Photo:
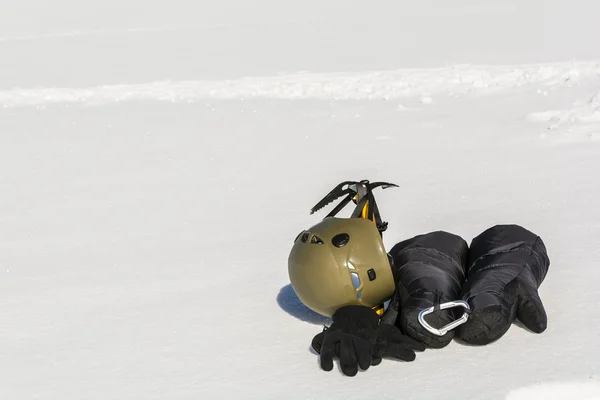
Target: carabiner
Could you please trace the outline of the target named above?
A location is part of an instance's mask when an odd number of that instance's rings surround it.
[[[424,316],[432,313],[436,311],[436,307],[431,307],[423,310],[419,313],[418,318],[419,323],[428,331],[433,334],[439,336],[443,336],[449,331],[463,324],[467,321],[469,314],[470,306],[466,301],[460,300],[440,304],[438,309],[441,310],[456,307],[462,307],[466,309],[462,316],[458,319],[439,329],[434,328],[425,321]]]

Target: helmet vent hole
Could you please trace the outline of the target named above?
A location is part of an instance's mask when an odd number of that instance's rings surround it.
[[[350,262],[348,262],[347,265],[348,268],[354,270],[355,270],[355,269],[354,265]]]
[[[357,295],[358,300],[359,299],[361,298],[362,290],[358,291],[356,297]]]
[[[301,237],[304,232],[305,231],[303,231],[299,233],[294,240],[294,243]]]
[[[351,275],[354,288],[357,289],[360,285],[360,279],[357,273],[353,272],[352,271]]]
[[[345,246],[349,241],[350,240],[350,236],[346,233],[336,234],[332,239],[332,244],[336,247],[340,248]]]
[[[309,236],[310,236],[308,232],[304,232],[302,235],[301,240],[304,244],[305,243],[308,241]]]
[[[324,244],[323,240],[318,237],[315,234],[311,239],[311,243],[316,244]]]

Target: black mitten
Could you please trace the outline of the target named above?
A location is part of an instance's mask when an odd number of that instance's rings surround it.
[[[478,345],[488,344],[502,337],[508,330],[517,317],[530,331],[542,333],[547,327],[547,316],[537,290],[546,276],[550,264],[544,243],[540,237],[518,225],[495,225],[473,239],[469,253],[469,265],[466,281],[463,287],[462,298],[468,302],[472,310],[468,321],[457,329],[459,337],[467,343]]]
[[[415,353],[409,348],[412,344],[418,349],[423,349],[419,343],[412,343],[410,338],[406,338],[400,332],[394,333],[393,329],[379,328],[379,317],[373,309],[363,306],[354,305],[342,307],[337,310],[332,317],[333,322],[331,326],[315,336],[311,345],[320,356],[320,362],[322,370],[331,371],[333,367],[333,358],[337,356],[339,358],[342,371],[345,375],[352,376],[356,375],[359,367],[366,371],[370,366],[379,364],[383,357],[393,357],[410,361],[415,360]]]
[[[429,331],[419,321],[419,312],[449,302],[459,300],[465,273],[468,254],[468,245],[460,236],[441,231],[416,236],[395,245],[389,253],[393,262],[392,268],[397,285],[396,291],[383,318],[384,322],[394,324],[408,335],[432,348],[441,348],[449,344],[454,336],[455,331],[451,330],[440,336]],[[433,329],[440,329],[462,316],[466,309],[461,307],[437,310],[423,318]]]

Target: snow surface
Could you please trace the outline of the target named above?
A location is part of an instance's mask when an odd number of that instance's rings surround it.
[[[24,0],[1,6],[0,29],[0,399],[364,399],[600,399],[600,323],[598,318],[600,239],[600,51],[597,1],[383,1],[375,3],[309,0],[292,4],[273,0],[202,2],[175,0],[149,3],[109,0],[93,5],[72,0]],[[338,182],[348,179],[388,180],[401,186],[378,193],[378,204],[390,226],[384,237],[387,247],[416,234],[444,228],[468,240],[496,223],[520,223],[544,238],[552,264],[540,292],[549,317],[548,331],[536,336],[516,323],[500,341],[481,348],[453,342],[447,348],[419,353],[414,363],[387,361],[351,378],[321,370],[309,341],[330,321],[307,310],[290,289],[286,259],[295,235],[324,215],[309,215],[309,208]]]

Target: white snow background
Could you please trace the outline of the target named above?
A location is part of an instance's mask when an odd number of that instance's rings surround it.
[[[413,1],[171,1],[108,0],[100,2],[23,0],[3,3],[0,8],[0,400],[56,399],[456,399],[463,400],[600,399],[600,132],[600,3],[594,0],[546,1],[437,0]],[[384,219],[391,223],[383,238],[387,247],[414,235],[442,228],[468,240],[496,223],[518,223],[540,235],[547,245],[552,265],[539,291],[549,316],[548,330],[538,336],[515,324],[500,341],[481,348],[452,343],[444,349],[421,352],[412,364],[388,360],[353,377],[321,370],[309,343],[328,321],[304,308],[288,285],[287,256],[296,235],[323,217],[326,211],[310,216],[309,209],[338,182],[350,179],[388,180],[401,186],[376,193]]]

